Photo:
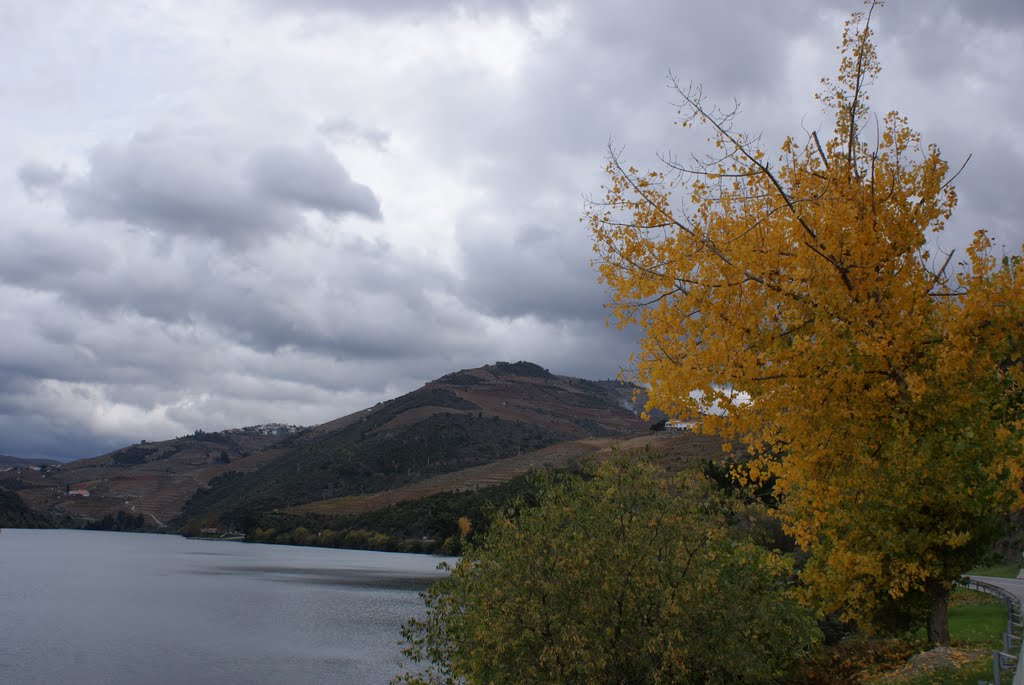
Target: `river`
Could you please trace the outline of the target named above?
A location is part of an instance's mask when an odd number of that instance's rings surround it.
[[[400,625],[409,617],[423,612],[418,592],[443,573],[435,569],[441,558],[418,555],[190,540],[175,536],[81,531],[4,529],[0,535],[0,683],[157,684],[200,683],[236,684],[329,683],[358,685],[384,683],[403,669],[398,645]]]

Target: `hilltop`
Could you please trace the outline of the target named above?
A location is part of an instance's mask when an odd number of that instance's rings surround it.
[[[301,432],[278,458],[255,472],[226,474],[198,492],[184,508],[184,516],[190,518],[282,508],[338,497],[379,492],[400,488],[444,474],[512,458],[567,441],[599,437],[621,437],[647,430],[648,425],[639,419],[632,397],[636,388],[617,381],[592,381],[557,375],[529,362],[502,363],[450,373],[402,396]]]

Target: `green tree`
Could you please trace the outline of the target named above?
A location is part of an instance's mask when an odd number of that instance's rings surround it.
[[[397,679],[398,683],[763,683],[786,682],[793,664],[807,653],[820,635],[811,615],[787,596],[791,569],[785,560],[734,534],[727,524],[738,503],[721,495],[698,473],[686,473],[669,480],[648,463],[631,455],[543,488],[537,506],[500,514],[476,543],[471,543],[451,574],[425,591],[426,616],[404,625],[405,654],[424,669]]]

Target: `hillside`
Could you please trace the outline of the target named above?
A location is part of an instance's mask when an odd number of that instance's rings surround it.
[[[555,375],[532,363],[501,363],[451,373],[405,395],[318,426],[303,428],[276,424],[189,435],[160,442],[143,441],[97,457],[61,464],[7,466],[0,469],[0,485],[14,491],[36,511],[91,522],[122,512],[132,516],[142,515],[148,526],[160,527],[221,516],[226,513],[255,513],[347,497],[398,490],[398,501],[426,493],[504,482],[526,471],[531,463],[575,459],[607,445],[609,439],[647,433],[648,425],[637,417],[632,398],[635,388],[616,381],[592,381]],[[449,474],[493,465],[491,469],[454,478]]]
[[[0,468],[9,467],[41,466],[45,465],[49,466],[61,464],[58,460],[46,459],[20,458],[7,455],[0,455]]]
[[[649,432],[630,438],[599,438],[563,443],[519,456],[426,479],[415,484],[377,493],[345,497],[262,513],[249,512],[228,522],[231,526],[245,531],[248,541],[374,549],[390,551],[458,553],[462,542],[459,519],[468,519],[474,534],[487,530],[493,511],[534,501],[539,484],[560,474],[576,470],[581,462],[606,460],[615,453],[650,448],[659,464],[671,473],[687,467],[710,469],[709,462],[738,458],[738,454],[725,454],[720,439],[679,430]]]
[[[502,363],[450,373],[406,395],[302,432],[280,456],[256,472],[226,474],[195,495],[184,508],[184,518],[199,518],[231,512],[258,512],[339,497],[392,490],[444,474],[504,460],[567,441],[598,437],[620,437],[648,430],[648,426],[637,417],[632,402],[633,387],[614,381],[591,381],[555,375],[532,363]]]
[[[294,513],[315,513],[337,515],[362,514],[392,506],[399,503],[423,498],[446,492],[478,491],[513,480],[535,469],[564,469],[588,459],[601,460],[610,457],[615,449],[626,451],[649,447],[660,455],[659,462],[671,472],[684,465],[700,464],[705,461],[717,461],[723,457],[722,442],[719,438],[680,431],[666,431],[655,433],[647,432],[636,437],[596,438],[565,442],[513,457],[428,478],[416,483],[376,493],[339,497],[297,506],[287,510]]]
[[[120,511],[144,516],[150,526],[160,526],[179,514],[183,505],[194,492],[210,480],[228,471],[245,472],[257,469],[280,454],[280,448],[302,430],[298,427],[272,424],[207,433],[198,431],[193,434],[159,442],[142,442],[97,457],[44,467],[20,466],[0,473],[0,485],[16,491],[33,509],[76,519],[97,520]]]
[[[17,494],[6,489],[0,487],[0,528],[53,528],[53,523],[49,518],[29,508]]]

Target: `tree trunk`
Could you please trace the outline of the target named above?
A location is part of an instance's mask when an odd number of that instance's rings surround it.
[[[946,587],[933,587],[929,593],[929,612],[927,630],[927,637],[930,644],[934,646],[939,645],[948,645],[950,641],[950,636],[948,618],[948,603],[950,590]]]

